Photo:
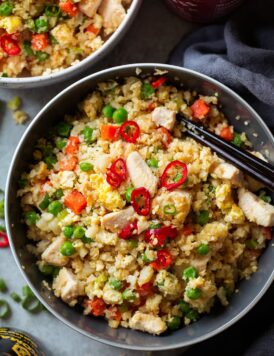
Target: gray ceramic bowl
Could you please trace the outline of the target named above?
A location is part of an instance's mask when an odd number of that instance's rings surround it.
[[[25,278],[43,304],[58,318],[71,327],[95,340],[111,345],[129,349],[144,350],[164,350],[187,346],[209,338],[224,330],[233,324],[249,311],[259,300],[273,281],[274,275],[274,249],[269,244],[260,259],[258,272],[254,274],[250,280],[240,282],[239,287],[240,292],[233,296],[230,305],[226,308],[215,308],[210,315],[205,316],[196,322],[175,332],[158,337],[124,328],[114,329],[109,328],[105,320],[82,316],[79,310],[68,306],[41,285],[43,277],[35,266],[35,261],[25,247],[27,242],[25,226],[20,222],[21,216],[20,203],[16,197],[17,183],[21,172],[27,168],[28,164],[32,159],[32,151],[34,142],[67,113],[73,110],[78,102],[95,87],[96,83],[112,78],[136,75],[136,68],[142,68],[142,74],[153,73],[155,68],[168,70],[168,78],[176,84],[183,83],[185,87],[194,88],[199,92],[208,95],[219,93],[224,112],[239,131],[245,130],[253,142],[256,149],[260,151],[269,150],[269,160],[274,162],[274,139],[262,120],[247,103],[231,90],[213,79],[193,71],[172,66],[156,64],[138,64],[112,68],[92,75],[79,81],[66,89],[49,102],[40,112],[32,122],[22,138],[17,148],[12,161],[8,177],[6,189],[7,197],[6,211],[7,225],[11,246],[15,259]],[[237,115],[241,115],[241,121],[234,120]],[[248,126],[243,125],[245,120],[251,121]],[[257,139],[252,135],[253,131],[258,133]]]
[[[78,63],[65,69],[59,71],[55,73],[49,75],[32,77],[16,78],[0,78],[0,87],[22,89],[46,86],[46,85],[55,84],[64,80],[67,80],[76,75],[79,74],[90,67],[96,63],[110,52],[114,47],[121,39],[129,28],[135,18],[142,3],[142,0],[132,0],[132,3],[130,7],[124,20],[116,31],[110,37],[103,45],[102,47]]]

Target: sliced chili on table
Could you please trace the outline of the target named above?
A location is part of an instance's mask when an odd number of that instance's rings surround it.
[[[135,222],[130,223],[123,228],[119,234],[119,237],[122,239],[126,240],[132,238],[133,236],[138,234],[138,230],[137,221],[133,221]]]
[[[123,123],[120,128],[120,134],[125,141],[128,142],[132,143],[136,143],[136,142],[140,135],[140,128],[138,124],[136,122],[132,121],[127,121]]]
[[[172,190],[180,186],[186,181],[188,173],[187,166],[186,164],[180,161],[176,160],[171,162],[166,166],[166,167],[161,177],[161,183],[162,187],[164,187],[168,190]]]
[[[110,167],[110,170],[115,173],[120,177],[121,181],[125,181],[127,177],[127,169],[125,161],[121,158],[118,158],[118,159],[114,161]]]
[[[173,239],[177,237],[178,233],[178,232],[176,228],[171,226],[165,226],[158,228],[150,229],[146,231],[144,239],[145,239],[145,242],[149,243],[154,246],[163,246],[168,238]]]
[[[169,251],[164,249],[162,250],[158,250],[157,252],[157,256],[156,260],[150,263],[151,267],[158,271],[162,269],[166,269],[171,265],[172,261],[172,257]]]
[[[149,192],[146,188],[142,187],[139,188],[135,189],[134,189],[131,194],[131,203],[134,209],[138,215],[146,216],[149,215],[151,208],[151,197]]]
[[[4,248],[9,247],[9,241],[7,236],[6,233],[5,233],[1,231],[0,232],[0,248]]]
[[[193,118],[196,119],[202,120],[203,119],[207,116],[210,110],[210,108],[208,104],[202,99],[197,99],[192,105],[191,107]]]
[[[166,82],[167,78],[166,77],[162,77],[156,80],[151,83],[152,87],[155,89],[159,87]]]
[[[21,49],[18,42],[13,36],[14,35],[7,34],[3,34],[0,39],[0,43],[1,47],[6,54],[10,56],[15,56],[20,54],[21,53]]]

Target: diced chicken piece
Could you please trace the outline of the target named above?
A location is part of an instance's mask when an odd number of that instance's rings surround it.
[[[102,153],[100,153],[96,158],[94,162],[94,167],[95,171],[101,173],[105,173],[107,168],[110,164],[112,159],[111,160],[111,155]]]
[[[162,106],[163,107],[156,107],[152,113],[152,120],[157,124],[155,125],[164,127],[169,130],[172,130],[175,124],[176,120],[176,112],[168,109],[167,108]]]
[[[135,213],[133,207],[132,208],[131,206],[127,208],[117,212],[113,212],[106,215],[102,217],[102,225],[104,228],[113,232],[121,231],[124,227],[130,223],[135,217]]]
[[[148,283],[152,278],[154,274],[154,271],[152,267],[148,265],[148,266],[143,267],[143,268],[140,272],[139,279],[138,277],[138,282],[139,286],[143,286],[141,285]]]
[[[274,226],[274,206],[265,202],[261,200],[254,194],[243,188],[240,188],[238,191],[239,205],[248,220],[257,224],[265,227]]]
[[[60,249],[61,245],[66,241],[63,237],[59,237],[53,241],[46,249],[42,254],[41,256],[42,260],[46,262],[51,265],[53,265],[59,267],[65,266],[68,263],[69,259],[68,257],[64,256],[60,253]]]
[[[121,23],[126,15],[126,12],[124,8],[121,3],[121,0],[103,0],[100,6],[98,11],[101,16],[103,17],[103,26],[108,34],[115,31]]]
[[[171,220],[177,227],[183,224],[190,210],[192,200],[192,196],[189,192],[181,190],[176,190],[171,192],[164,190],[159,193],[160,194],[155,197],[152,202],[152,213],[158,215],[162,219],[167,220]],[[176,210],[176,215],[169,215],[165,213],[166,206],[174,206]]]
[[[138,152],[135,151],[130,153],[126,160],[129,176],[135,188],[143,187],[147,189],[153,197],[155,195],[157,188],[158,183],[158,179],[154,176],[151,170],[146,163],[142,157]]]
[[[53,282],[53,286],[54,292],[57,297],[61,297],[62,300],[67,303],[71,306],[74,306],[77,302],[77,297],[83,294],[83,289],[82,285],[78,282],[75,276],[72,272],[72,271],[67,268],[62,268],[59,273],[57,277],[55,278]]]
[[[222,163],[221,163],[215,168],[213,172],[218,178],[222,179],[226,179],[230,181],[232,185],[239,186],[243,186],[244,184],[244,179],[243,174],[239,169],[228,163],[224,162]]]
[[[130,320],[129,323],[130,328],[138,330],[147,332],[149,333],[158,335],[164,332],[167,328],[166,324],[165,323],[160,317],[149,314],[142,313],[137,311]]]
[[[102,0],[81,0],[79,3],[79,7],[80,11],[84,13],[87,16],[91,18],[95,15],[98,9],[102,2]]]

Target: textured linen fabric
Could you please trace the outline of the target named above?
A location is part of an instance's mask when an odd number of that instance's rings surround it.
[[[204,26],[184,39],[176,48],[171,55],[169,63],[192,69],[210,76],[218,80],[233,89],[248,101],[251,105],[262,117],[274,133],[274,0],[249,0],[244,3],[225,23]]]

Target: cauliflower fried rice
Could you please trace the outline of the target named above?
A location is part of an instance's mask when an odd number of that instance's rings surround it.
[[[207,97],[192,91],[179,89],[167,82],[165,77],[151,77],[144,79],[134,77],[101,83],[81,102],[75,115],[67,116],[52,131],[49,136],[38,141],[33,152],[34,162],[29,171],[23,174],[18,191],[27,228],[27,236],[32,242],[26,247],[37,257],[37,265],[41,272],[53,279],[52,288],[55,294],[72,307],[82,305],[84,314],[107,319],[110,327],[126,327],[158,335],[168,330],[174,330],[197,320],[204,313],[208,313],[217,301],[226,307],[239,279],[248,278],[257,270],[258,259],[271,235],[271,228],[274,224],[274,209],[267,194],[256,182],[246,179],[238,169],[218,157],[214,152],[185,135],[182,126],[175,120],[178,112],[193,120],[201,120],[210,130],[240,146],[251,149],[245,134],[235,132],[219,109],[217,96]]]

